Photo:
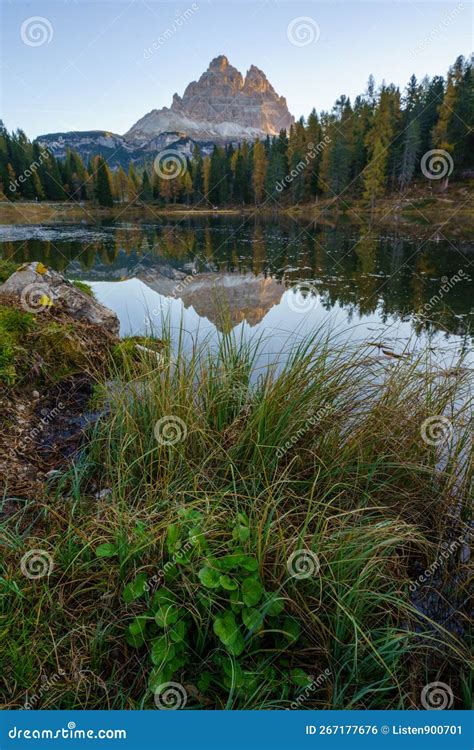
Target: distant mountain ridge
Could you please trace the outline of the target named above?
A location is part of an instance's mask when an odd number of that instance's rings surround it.
[[[54,154],[60,158],[65,155],[67,148],[77,150],[85,161],[96,153],[104,156],[111,166],[125,165],[132,161],[140,161],[165,148],[173,148],[185,154],[191,154],[195,144],[199,144],[204,153],[209,153],[215,143],[221,144],[242,142],[277,134],[280,130],[289,128],[295,119],[289,112],[285,98],[276,93],[263,71],[252,64],[245,77],[230,64],[226,56],[221,55],[213,59],[198,81],[191,82],[186,88],[182,97],[175,93],[171,106],[153,110],[135,123],[123,136],[106,131],[92,131],[46,134],[36,139],[48,145],[54,143]],[[62,138],[62,145],[57,144]]]

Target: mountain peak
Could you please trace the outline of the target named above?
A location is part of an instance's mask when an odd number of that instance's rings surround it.
[[[224,55],[220,55],[215,58],[209,63],[208,70],[212,70],[217,69],[223,71],[229,66],[229,62],[228,58]]]
[[[276,134],[282,129],[290,127],[294,120],[287,107],[285,99],[277,94],[262,70],[252,64],[244,79],[240,71],[233,67],[225,55],[220,55],[211,60],[207,69],[198,80],[188,84],[182,96],[175,94],[170,108],[154,110],[140,120],[125,134],[125,138],[143,142],[164,132],[174,131],[197,140],[220,142],[233,142],[264,137],[268,134]]]

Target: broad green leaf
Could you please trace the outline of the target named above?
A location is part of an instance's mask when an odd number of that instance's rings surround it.
[[[264,616],[263,616],[262,612],[257,609],[249,608],[244,608],[242,611],[242,620],[245,625],[249,630],[254,631],[259,629],[263,623]]]
[[[211,589],[219,587],[220,583],[220,575],[218,571],[206,566],[199,571],[198,576],[202,584],[207,588],[211,588]]]
[[[285,617],[283,624],[282,629],[289,640],[294,642],[299,638],[301,630],[299,623],[294,619],[289,617]]]
[[[268,615],[272,616],[276,616],[282,612],[284,608],[285,604],[284,599],[274,594],[268,596],[265,605],[265,611]]]
[[[148,618],[145,616],[137,616],[129,626],[129,633],[133,635],[143,635],[145,631],[146,625]]]
[[[171,604],[163,604],[158,607],[155,613],[155,621],[158,626],[162,628],[167,628],[176,623],[179,617],[180,612],[178,608]]]
[[[157,694],[158,689],[161,687],[162,690],[166,688],[166,683],[168,683],[173,675],[174,670],[170,663],[166,663],[161,667],[153,669],[151,673],[149,678],[148,685],[151,691]]]
[[[258,579],[253,577],[249,577],[244,580],[241,587],[243,602],[249,607],[255,606],[261,599],[263,592],[263,587]]]
[[[233,659],[226,659],[223,664],[224,673],[227,679],[224,680],[226,687],[230,688],[233,687],[240,687],[243,683],[243,673],[241,668],[238,662]]]
[[[182,620],[175,623],[169,631],[169,637],[174,643],[178,643],[182,642],[185,636],[186,632],[186,623]]]
[[[231,591],[238,589],[238,585],[237,581],[233,580],[229,576],[225,575],[220,575],[219,580],[220,585],[226,590]]]
[[[210,672],[206,671],[201,673],[197,685],[198,689],[202,692],[206,692],[211,682],[212,676]]]
[[[118,549],[116,545],[112,543],[103,543],[96,548],[95,553],[98,558],[109,558],[114,556],[118,554]]]
[[[167,529],[167,547],[170,552],[174,551],[180,535],[180,528],[174,524],[170,524]]]
[[[239,541],[243,542],[247,541],[250,535],[250,529],[246,526],[239,525],[234,528],[232,534],[233,539],[239,540]]]
[[[145,643],[143,635],[139,634],[136,634],[128,633],[125,640],[126,640],[127,644],[135,648],[139,648]]]
[[[249,572],[253,572],[257,571],[258,567],[258,563],[255,557],[247,555],[238,555],[238,565],[244,569]]]
[[[125,603],[130,603],[138,598],[144,594],[146,589],[147,576],[145,572],[139,573],[133,581],[125,586],[122,596]]]
[[[172,592],[165,588],[161,587],[154,593],[152,601],[152,609],[155,610],[162,604],[172,604],[176,602],[176,596]]]
[[[167,662],[172,661],[175,655],[175,646],[168,640],[166,636],[162,636],[152,643],[151,658],[153,665],[160,666]]]
[[[223,614],[218,616],[214,621],[213,629],[215,634],[218,636],[224,645],[228,646],[236,639],[240,632],[239,627],[235,619],[233,612],[227,609]]]
[[[300,687],[307,687],[312,681],[311,677],[301,668],[296,668],[291,670],[290,674],[291,680],[294,684]]]
[[[249,526],[249,520],[247,515],[240,511],[237,515],[237,519],[240,524],[244,526]]]
[[[245,643],[244,639],[242,635],[239,630],[234,639],[227,647],[230,653],[235,656],[239,656],[243,652],[245,647]]]

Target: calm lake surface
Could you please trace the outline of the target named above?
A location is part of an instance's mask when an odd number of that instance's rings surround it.
[[[122,335],[160,334],[163,318],[167,319],[174,337],[182,321],[190,346],[192,341],[216,341],[224,327],[245,338],[262,337],[262,352],[271,357],[287,349],[290,342],[317,329],[330,327],[340,339],[372,341],[375,356],[388,357],[428,345],[442,364],[448,364],[471,347],[473,326],[472,287],[474,245],[442,238],[430,241],[368,231],[345,224],[333,226],[297,222],[291,219],[256,221],[254,217],[221,217],[165,219],[161,222],[0,226],[0,252],[4,258],[21,262],[39,260],[72,278],[90,282],[98,299],[119,314]]]

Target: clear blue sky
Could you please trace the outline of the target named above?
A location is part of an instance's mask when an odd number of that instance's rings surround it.
[[[352,97],[364,90],[370,72],[379,84],[383,79],[404,86],[413,71],[417,76],[443,74],[459,54],[468,55],[472,49],[472,4],[467,0],[452,3],[385,0],[361,2],[278,0],[181,0],[172,3],[161,0],[0,0],[2,16],[2,86],[1,115],[8,129],[22,127],[30,138],[44,133],[71,130],[106,129],[120,134],[151,109],[169,106],[174,92],[182,93],[187,83],[198,78],[213,57],[223,53],[244,74],[252,63],[263,69],[279,94],[286,96],[290,110],[296,117],[329,108],[342,92]],[[299,47],[288,40],[288,25],[297,17],[307,17],[315,37],[312,42]],[[28,18],[42,16],[40,23],[39,38],[28,26]],[[149,55],[144,54],[169,28],[168,39]],[[181,19],[188,8],[187,20]]]

